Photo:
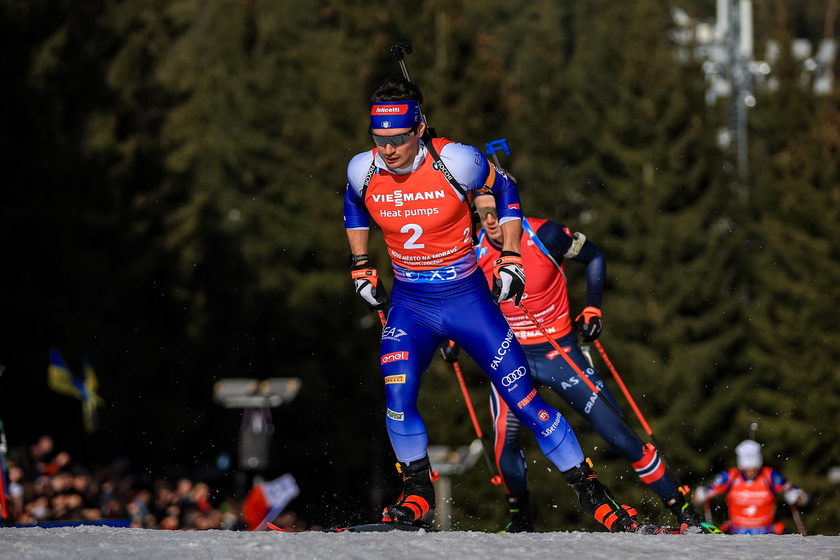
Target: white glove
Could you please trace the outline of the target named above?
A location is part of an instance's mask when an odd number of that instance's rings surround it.
[[[699,504],[707,501],[709,493],[705,487],[698,487],[695,491],[694,502]]]
[[[803,491],[794,487],[792,487],[784,491],[784,498],[787,504],[792,505],[796,505],[800,500],[803,494]]]
[[[370,266],[362,265],[352,269],[351,274],[357,294],[365,301],[370,310],[382,310],[387,307],[389,300],[387,292],[381,282],[379,281],[376,269]]]
[[[514,304],[518,306],[524,293],[525,277],[522,258],[520,254],[509,251],[503,251],[500,258],[495,261],[494,266],[494,278],[492,294],[497,303],[513,298]]]

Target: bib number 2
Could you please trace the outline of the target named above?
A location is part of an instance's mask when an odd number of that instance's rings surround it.
[[[409,238],[404,244],[404,249],[421,249],[425,247],[425,244],[415,242],[423,235],[423,230],[421,226],[417,224],[406,224],[400,229],[401,233],[413,232]]]

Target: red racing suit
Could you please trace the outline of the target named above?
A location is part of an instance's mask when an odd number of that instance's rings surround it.
[[[729,532],[735,534],[780,534],[784,532],[784,524],[776,522],[776,499],[778,494],[791,486],[788,480],[779,472],[764,465],[754,480],[747,479],[743,472],[737,468],[732,468],[717,475],[711,484],[706,487],[709,499],[725,493],[729,517]]]
[[[538,321],[555,342],[600,391],[597,395],[593,393],[534,323],[510,300],[499,305],[524,349],[535,385],[546,386],[564,399],[620,455],[630,462],[639,478],[666,502],[679,493],[679,487],[653,446],[642,441],[614,411],[620,411],[616,400],[582,352],[573,329],[566,281],[565,260],[574,260],[586,266],[587,304],[600,308],[605,275],[605,256],[599,247],[562,224],[544,219],[523,218],[521,250],[527,282],[522,304]],[[514,496],[524,495],[527,489],[527,470],[519,440],[519,422],[494,391],[491,397],[491,411],[494,423],[495,457],[508,494]],[[492,282],[494,261],[501,252],[482,230],[479,234],[476,249],[480,265],[488,281]]]

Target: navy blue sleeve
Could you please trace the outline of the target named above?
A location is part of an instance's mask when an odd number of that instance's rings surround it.
[[[606,261],[604,252],[595,244],[587,239],[577,255],[572,256],[568,259],[579,262],[586,266],[586,292],[587,306],[601,308],[603,291],[606,280]],[[556,261],[560,264],[572,245],[573,240],[568,229],[564,225],[554,222],[548,221],[538,228],[536,232],[537,236],[542,242]]]

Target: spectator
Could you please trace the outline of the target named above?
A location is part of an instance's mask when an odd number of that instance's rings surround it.
[[[214,506],[211,487],[207,483],[183,477],[174,482],[161,477],[139,485],[124,459],[116,459],[106,467],[94,470],[72,463],[69,453],[55,450],[52,437],[44,436],[31,446],[12,449],[9,454],[13,459],[9,461],[8,478],[9,507],[13,524],[24,525],[115,519],[128,519],[132,527],[154,528],[166,530],[203,529],[245,530],[240,501],[227,496],[219,507]],[[295,517],[295,529],[305,529],[306,525]]]

